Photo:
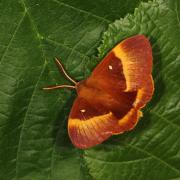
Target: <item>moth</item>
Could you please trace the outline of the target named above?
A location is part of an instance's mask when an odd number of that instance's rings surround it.
[[[62,85],[52,86],[42,89],[47,90],[65,88],[75,89],[77,93],[77,97],[74,102],[69,115],[68,124],[68,133],[72,142],[77,148],[84,149],[89,148],[101,143],[109,138],[110,136],[124,133],[124,132],[132,130],[136,125],[139,119],[142,115],[141,109],[149,102],[152,97],[154,89],[154,85],[151,73],[152,73],[152,61],[153,61],[151,45],[147,38],[143,35],[135,35],[135,36],[125,39],[114,47],[95,68],[92,73],[87,79],[77,82],[68,75],[59,60],[56,58],[55,62],[64,74],[66,78],[70,80],[74,85]]]

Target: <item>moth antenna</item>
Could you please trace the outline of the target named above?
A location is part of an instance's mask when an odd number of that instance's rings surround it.
[[[55,56],[55,61],[57,65],[57,66],[63,73],[66,78],[76,85],[77,85],[77,82],[70,77],[66,72],[62,64],[58,58],[56,57]]]
[[[75,86],[67,85],[57,85],[55,86],[51,86],[43,88],[43,90],[48,90],[59,89],[63,88],[76,89],[76,87]]]

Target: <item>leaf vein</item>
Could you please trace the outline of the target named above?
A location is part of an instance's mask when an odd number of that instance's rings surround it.
[[[66,3],[58,1],[59,0],[51,0],[59,4],[67,7],[77,11],[80,12],[81,12],[85,14],[90,15],[95,18],[102,21],[106,21],[107,23],[111,23],[111,21],[105,18],[94,14],[87,11],[83,10],[79,8],[74,7]]]
[[[167,123],[179,130],[180,130],[180,128],[177,124],[173,123],[170,121],[166,119],[166,118],[159,114],[154,111],[150,111],[150,110],[148,111],[160,118]]]
[[[28,116],[30,106],[34,97],[35,92],[37,88],[38,84],[45,69],[46,65],[46,63],[44,63],[44,64],[41,71],[38,79],[35,85],[29,101],[29,103],[27,107],[26,114],[25,112],[24,120],[23,120],[20,134],[18,146],[17,150],[16,161],[16,178],[18,174],[18,167],[19,159],[20,149],[22,142],[22,138],[25,126],[26,118],[27,120],[27,114]]]
[[[16,27],[9,42],[5,49],[4,53],[3,53],[1,58],[0,61],[0,66],[2,64],[3,60],[6,55],[6,53],[7,53],[12,42],[14,38],[20,27],[22,22],[23,22],[23,20],[26,14],[26,11],[24,11],[24,13],[22,17]]]
[[[113,164],[126,164],[135,163],[143,161],[150,160],[153,158],[151,157],[149,157],[132,160],[122,161],[109,161],[97,158],[92,157],[85,155],[86,158],[88,158],[92,159],[96,161],[98,161],[102,163]]]
[[[30,109],[29,109],[31,104],[34,97],[35,92],[37,88],[39,82],[44,71],[46,67],[46,61],[43,50],[41,44],[41,42],[39,38],[37,29],[32,20],[31,16],[28,11],[28,9],[25,4],[24,0],[21,0],[21,2],[28,15],[31,22],[34,28],[32,29],[36,35],[39,41],[41,49],[42,55],[44,59],[44,63],[43,63],[41,71],[37,80],[35,84],[34,83],[34,88],[31,95],[26,111],[22,124],[21,131],[20,129],[19,142],[17,147],[16,164],[16,168],[15,166],[16,170],[15,169],[16,173],[16,178],[15,176],[16,180],[18,176],[18,166],[20,159],[19,161],[19,156],[21,147],[23,134],[25,126],[25,123],[27,119],[27,115],[28,115]]]
[[[177,2],[176,0],[175,6],[175,10],[177,18],[178,24],[179,27],[180,25],[180,19],[178,13],[178,7]]]
[[[76,50],[73,50],[74,47],[72,48],[65,45],[61,43],[51,39],[45,37],[44,39],[49,42],[54,43],[56,45],[60,46],[69,50],[72,51],[72,50],[78,54],[82,57],[90,58],[90,57]]]
[[[132,148],[136,149],[136,150],[144,153],[148,155],[154,159],[158,161],[162,164],[163,164],[168,167],[168,168],[172,170],[180,175],[180,170],[176,168],[164,160],[148,151],[144,149],[138,147],[132,144],[124,144],[131,147]]]

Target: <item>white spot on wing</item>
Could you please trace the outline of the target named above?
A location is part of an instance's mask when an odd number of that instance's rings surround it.
[[[108,66],[110,71],[111,70],[113,69],[111,65]]]
[[[79,110],[83,113],[87,111],[84,109]]]

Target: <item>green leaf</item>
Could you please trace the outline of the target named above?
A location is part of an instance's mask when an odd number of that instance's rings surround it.
[[[180,90],[179,86],[180,46],[180,4],[178,0],[160,0],[141,4],[135,11],[134,15],[128,15],[139,5],[139,0],[130,1],[104,0],[91,1],[75,0],[49,0],[45,1],[39,0],[7,0],[0,3],[0,88],[0,179],[5,180],[19,179],[28,180],[42,180],[46,179],[59,180],[94,179],[98,180],[125,179],[170,179],[180,177],[180,126],[179,122],[180,112],[179,96]],[[53,62],[55,56],[60,57],[70,75],[78,80],[86,78],[91,72],[93,68],[110,49],[121,40],[135,34],[144,34],[149,37],[153,48],[154,63],[155,93],[152,101],[144,111],[144,116],[133,131],[112,138],[101,145],[84,151],[76,149],[70,142],[67,132],[67,121],[69,112],[76,94],[67,90],[48,92],[42,91],[42,87],[52,84],[58,84],[69,83],[59,73]],[[105,34],[101,46],[102,34],[107,28],[109,23],[112,23]],[[113,23],[115,19],[126,17]],[[99,54],[96,48],[100,45]]]

